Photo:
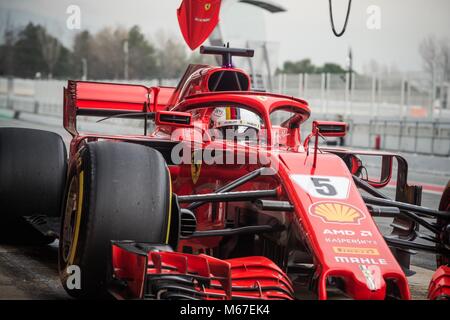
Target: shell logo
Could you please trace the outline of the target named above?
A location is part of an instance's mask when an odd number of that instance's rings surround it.
[[[211,8],[211,3],[206,3],[204,7],[205,11],[209,11]]]
[[[335,202],[322,202],[311,205],[309,210],[311,215],[321,218],[323,222],[328,223],[353,224],[359,224],[361,220],[365,218],[365,214],[358,209],[352,206],[346,204]]]

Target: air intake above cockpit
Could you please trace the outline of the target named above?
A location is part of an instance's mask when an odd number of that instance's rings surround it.
[[[250,91],[250,80],[248,76],[243,72],[237,70],[229,69],[231,70],[222,69],[218,69],[210,74],[207,80],[208,88],[210,92],[237,91]]]

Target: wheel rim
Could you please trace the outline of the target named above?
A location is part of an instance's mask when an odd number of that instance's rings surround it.
[[[63,229],[61,242],[62,244],[62,256],[65,263],[68,263],[73,249],[77,216],[78,212],[79,186],[78,178],[74,176],[71,181],[68,192],[65,208]]]

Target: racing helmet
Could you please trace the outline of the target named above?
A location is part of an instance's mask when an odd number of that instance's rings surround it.
[[[216,107],[211,116],[211,128],[220,130],[224,134],[227,129],[231,129],[235,131],[236,134],[240,134],[249,133],[257,135],[261,128],[261,118],[255,113],[251,111],[241,108],[237,107]]]

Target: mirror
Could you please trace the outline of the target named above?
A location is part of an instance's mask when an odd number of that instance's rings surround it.
[[[192,117],[191,113],[184,112],[164,111],[158,111],[156,114],[155,121],[156,125],[168,125],[174,127],[192,127],[191,121]]]
[[[325,137],[342,137],[346,135],[347,131],[347,124],[343,122],[327,121],[314,121],[313,124],[313,134],[317,129],[320,134],[321,135]]]

